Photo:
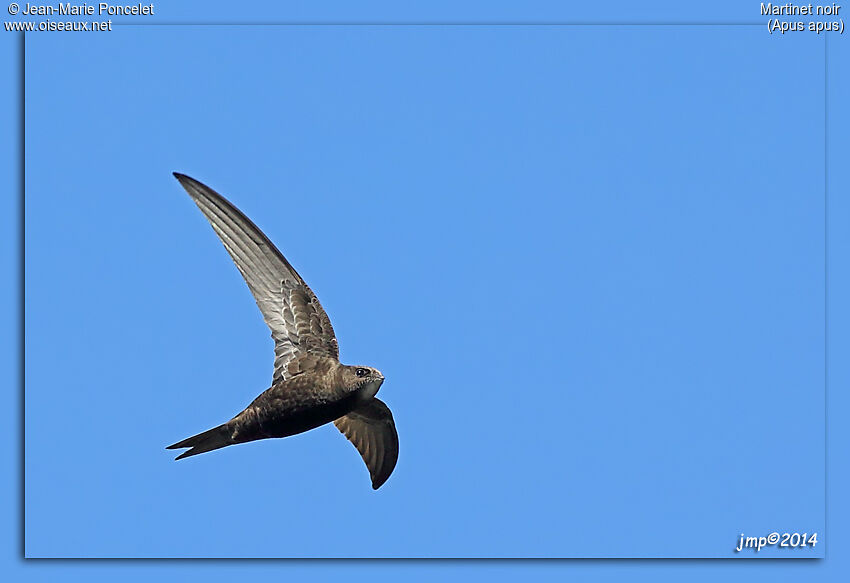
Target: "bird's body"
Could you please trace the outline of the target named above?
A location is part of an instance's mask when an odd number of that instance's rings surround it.
[[[261,437],[286,437],[321,426],[351,412],[363,398],[366,387],[352,386],[346,384],[342,374],[342,365],[333,362],[329,359],[322,359],[320,371],[312,371],[278,383],[261,394],[236,418],[241,420],[243,432],[258,431]]]
[[[312,291],[260,230],[228,201],[204,185],[188,177],[174,173],[213,226],[251,289],[275,340],[275,370],[271,386],[228,422],[169,446],[169,449],[191,448],[176,458],[180,459],[232,445],[261,439],[287,437],[333,422],[357,448],[369,469],[375,490],[387,479],[394,468],[398,452],[398,440],[392,416],[386,405],[375,397],[384,379],[380,372],[371,367],[342,365],[339,361],[337,343],[329,319]]]
[[[373,397],[380,385],[380,380],[361,384],[346,382],[345,366],[328,358],[307,356],[303,357],[310,370],[287,380],[280,381],[259,395],[251,404],[225,424],[170,446],[170,448],[192,447],[176,459],[180,459],[222,447],[267,438],[283,438],[310,430],[335,420],[353,411],[360,403]]]

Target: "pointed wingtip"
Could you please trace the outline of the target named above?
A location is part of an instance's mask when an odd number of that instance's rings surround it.
[[[173,175],[193,200],[197,200],[199,192],[204,192],[212,190],[200,182],[189,176],[178,172],[172,172]]]
[[[215,198],[221,198],[221,196],[213,190],[201,182],[185,174],[178,172],[172,172],[173,176],[177,179],[180,185],[184,188],[191,198],[197,202],[197,200],[202,194],[204,198],[212,197]]]

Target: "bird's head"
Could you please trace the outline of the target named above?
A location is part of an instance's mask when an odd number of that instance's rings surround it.
[[[346,366],[344,373],[347,385],[359,391],[364,399],[370,399],[377,393],[384,379],[384,377],[381,372],[374,368],[365,366]]]

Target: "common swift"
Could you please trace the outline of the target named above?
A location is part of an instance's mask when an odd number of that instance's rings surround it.
[[[167,449],[191,448],[179,455],[177,460],[232,445],[268,438],[281,438],[304,432],[332,422],[355,446],[369,470],[373,489],[378,489],[392,473],[398,457],[398,437],[390,409],[375,396],[385,377],[374,367],[344,365],[340,363],[336,338],[328,316],[314,293],[276,247],[253,222],[221,195],[205,185],[176,171],[174,175],[203,213],[226,248],[252,293],[274,340],[274,372],[271,386],[228,422],[171,445]]]

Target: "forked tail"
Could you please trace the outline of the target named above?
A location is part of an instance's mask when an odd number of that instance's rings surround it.
[[[183,440],[167,447],[166,449],[192,448],[175,458],[177,460],[218,449],[236,443],[231,438],[231,433],[226,424],[223,424]]]

